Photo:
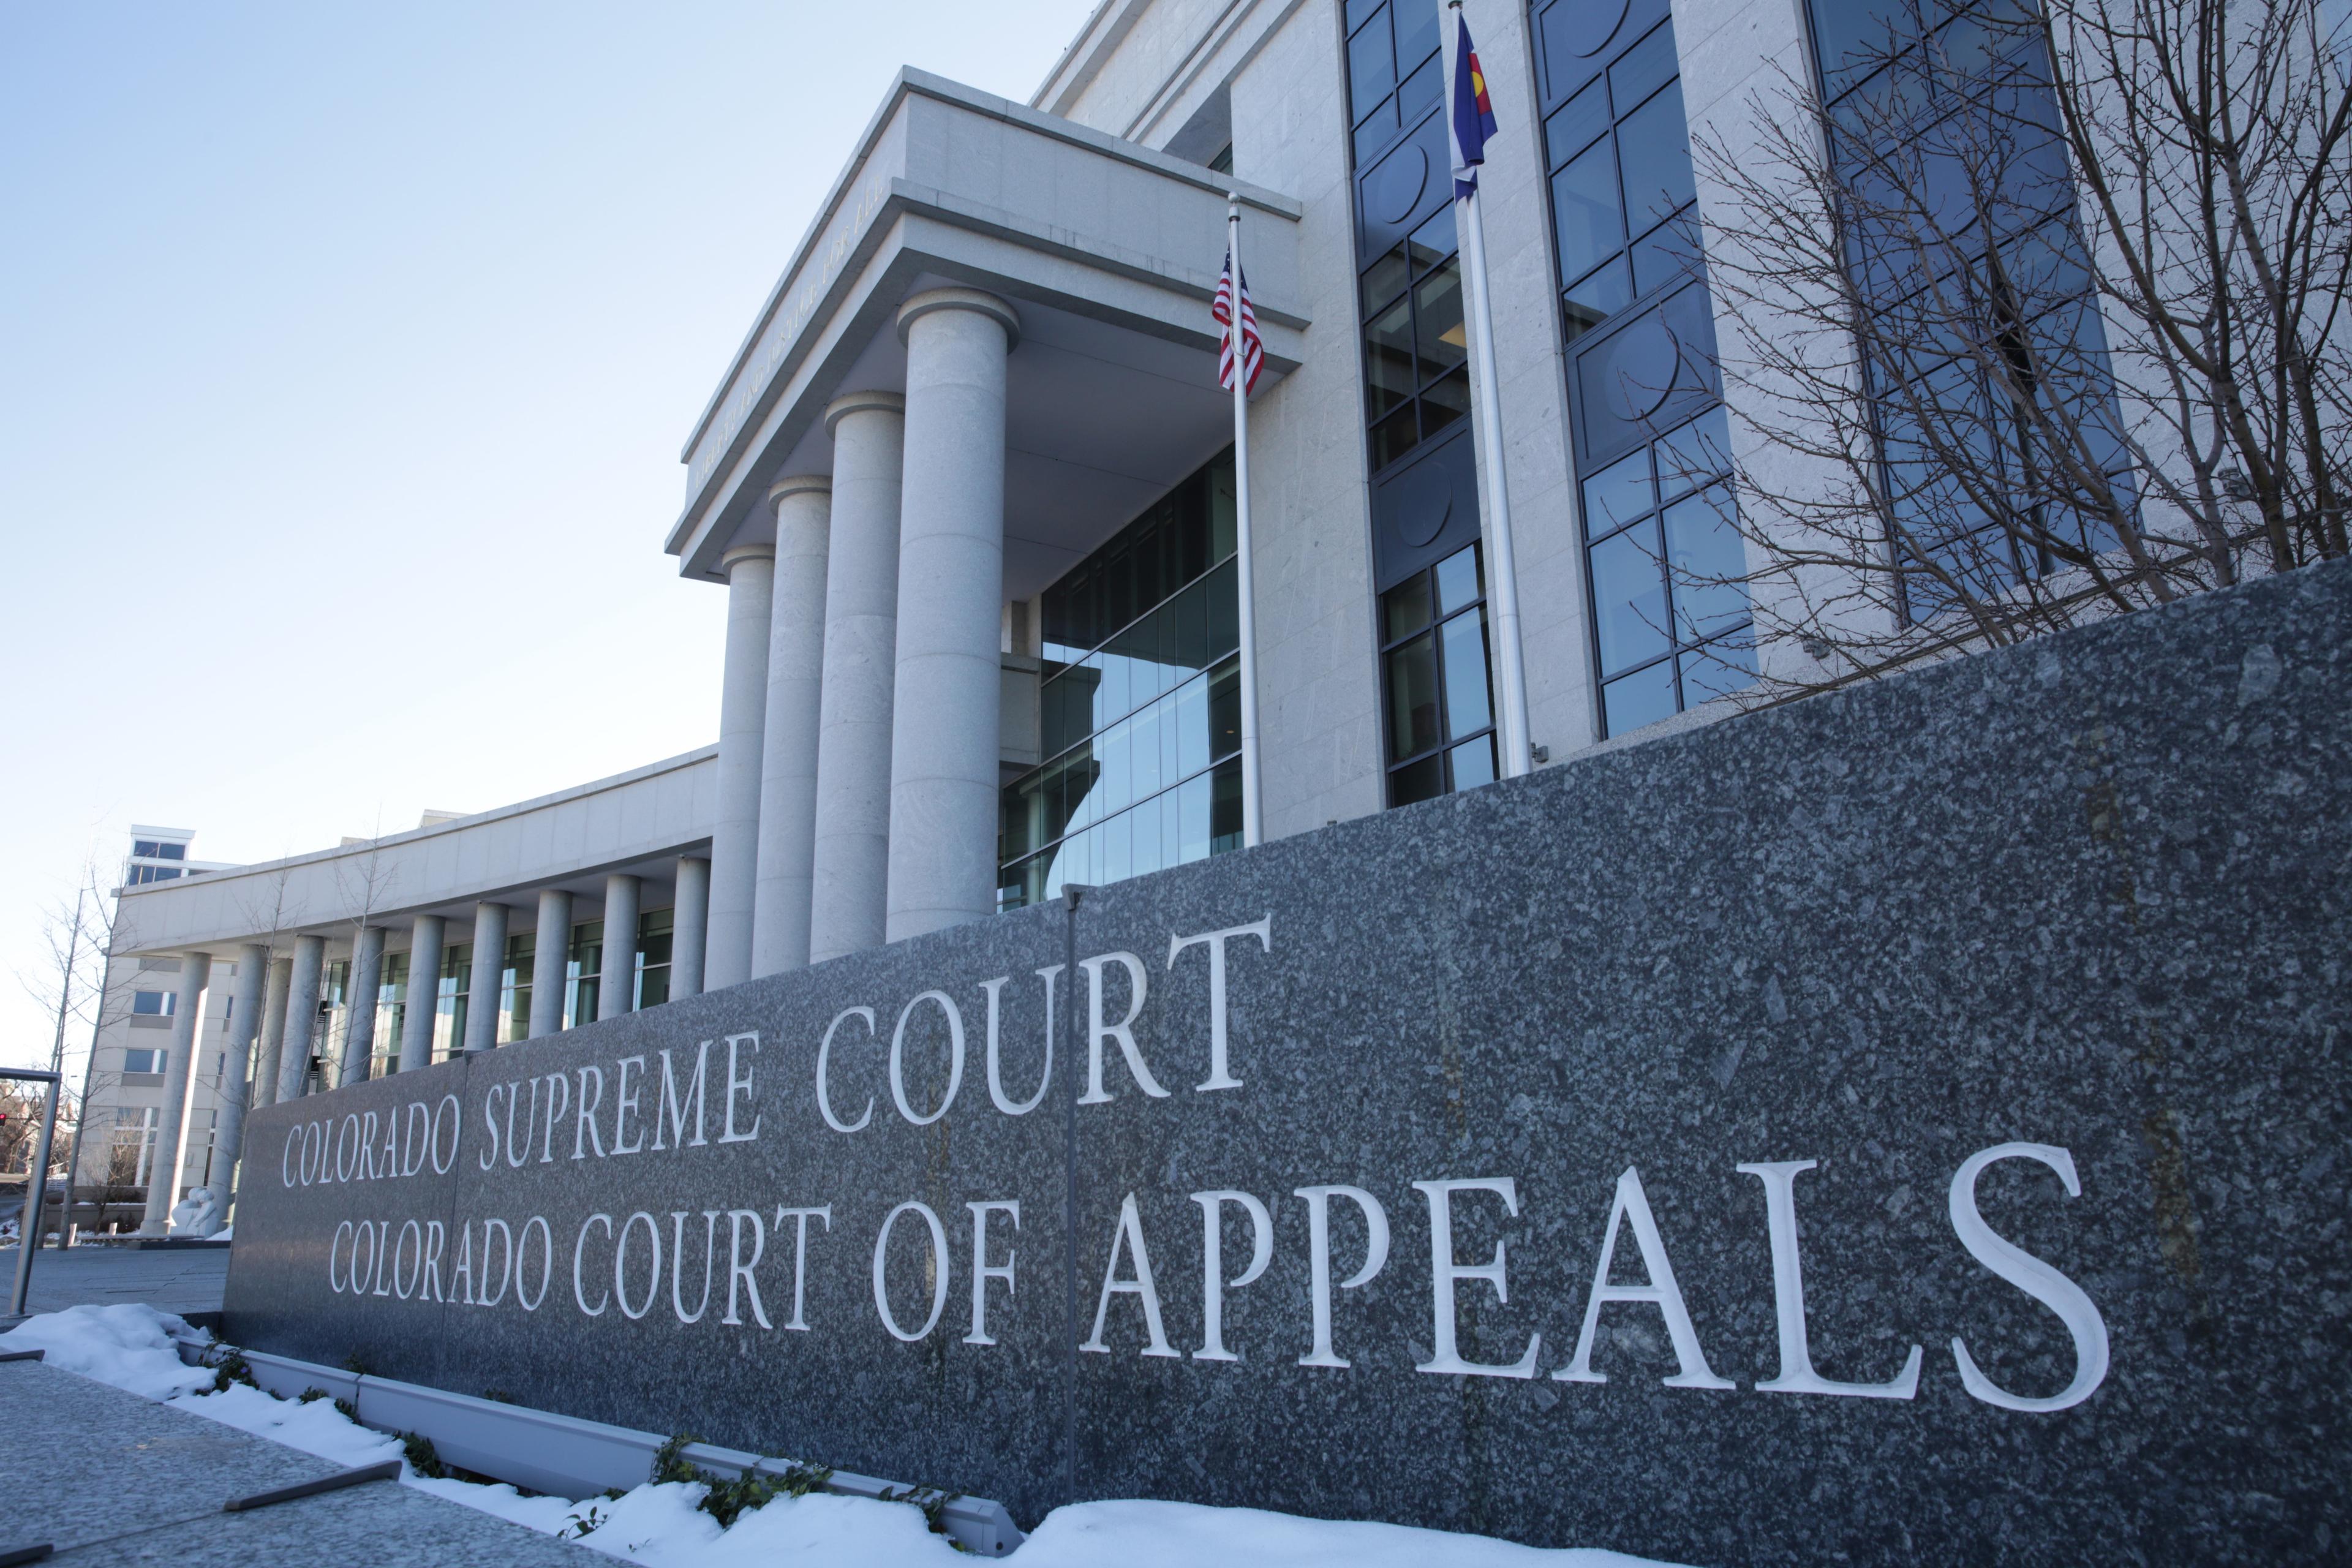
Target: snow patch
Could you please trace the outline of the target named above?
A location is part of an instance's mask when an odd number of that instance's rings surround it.
[[[706,1488],[684,1482],[643,1485],[617,1499],[526,1498],[512,1486],[419,1477],[404,1461],[401,1480],[418,1489],[651,1568],[737,1568],[853,1563],[861,1568],[942,1568],[971,1558],[929,1530],[921,1511],[909,1506],[819,1493],[774,1500],[723,1528],[698,1506]],[[1260,1568],[1672,1568],[1606,1550],[1539,1550],[1488,1538],[1370,1522],[1315,1520],[1255,1510],[1128,1500],[1069,1505],[1052,1512],[1013,1556],[1024,1568],[1195,1568],[1206,1563]],[[173,1338],[192,1332],[184,1320],[142,1305],[80,1306],[34,1317],[0,1339],[5,1350],[43,1349],[48,1363],[352,1468],[401,1456],[400,1441],[351,1421],[330,1400],[286,1401],[239,1383],[213,1394],[214,1371],[182,1364]]]

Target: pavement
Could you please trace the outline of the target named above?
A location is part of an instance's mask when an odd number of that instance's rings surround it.
[[[378,1480],[245,1511],[224,1512],[226,1500],[336,1475],[341,1468],[328,1460],[37,1362],[0,1363],[0,1561],[23,1549],[49,1544],[56,1564],[169,1564],[171,1568],[265,1568],[268,1565],[365,1562],[371,1567],[589,1568],[611,1558],[392,1480]]]
[[[74,1305],[142,1302],[174,1314],[217,1313],[222,1308],[230,1249],[135,1249],[117,1245],[85,1244],[63,1250],[45,1247],[35,1256],[26,1305],[28,1314],[57,1310]],[[13,1279],[19,1250],[13,1247],[0,1250],[0,1292]],[[0,1294],[0,1310],[5,1310],[5,1294]]]

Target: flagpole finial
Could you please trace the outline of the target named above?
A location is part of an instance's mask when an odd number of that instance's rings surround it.
[[[1237,211],[1241,204],[1241,198],[1238,191],[1227,191],[1226,195],[1230,207]]]

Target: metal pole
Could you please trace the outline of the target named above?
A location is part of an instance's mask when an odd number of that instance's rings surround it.
[[[4,1069],[0,1076],[33,1081],[47,1080],[47,1091],[44,1121],[28,1176],[25,1204],[19,1227],[20,1249],[16,1268],[8,1311],[12,1318],[24,1315],[34,1254],[37,1250],[62,1075],[56,1072],[38,1072],[18,1069]]]
[[[1263,841],[1263,831],[1255,624],[1254,559],[1247,437],[1248,381],[1243,351],[1242,319],[1243,267],[1240,247],[1240,200],[1237,191],[1229,193],[1229,252],[1234,278],[1233,320],[1229,327],[1234,347],[1233,379],[1236,501],[1236,536],[1243,826],[1244,847],[1255,847]]]
[[[1488,596],[1494,610],[1495,652],[1498,668],[1501,772],[1506,778],[1530,773],[1533,765],[1518,601],[1495,349],[1480,204],[1475,188],[1456,201],[1472,331],[1473,417],[1490,488],[1486,537],[1489,550]],[[1454,73],[1450,57],[1444,72],[1451,112]]]

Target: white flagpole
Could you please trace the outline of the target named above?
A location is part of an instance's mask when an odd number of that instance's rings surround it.
[[[1242,317],[1243,275],[1240,247],[1240,202],[1237,191],[1228,195],[1229,258],[1233,273],[1232,320],[1228,327],[1233,345],[1234,456],[1236,496],[1236,531],[1243,839],[1245,848],[1263,842],[1262,800],[1256,681],[1253,545],[1247,422],[1247,378]]]
[[[1478,192],[1455,201],[1472,337],[1471,366],[1474,384],[1474,419],[1490,486],[1486,536],[1489,547],[1487,594],[1494,611],[1494,644],[1499,689],[1498,735],[1502,776],[1516,777],[1531,772],[1533,765],[1512,529],[1496,369],[1496,353]],[[1450,127],[1456,68],[1450,57],[1444,68]],[[1446,41],[1449,57],[1458,47],[1459,26]],[[1451,0],[1449,10],[1459,12],[1462,0]]]

